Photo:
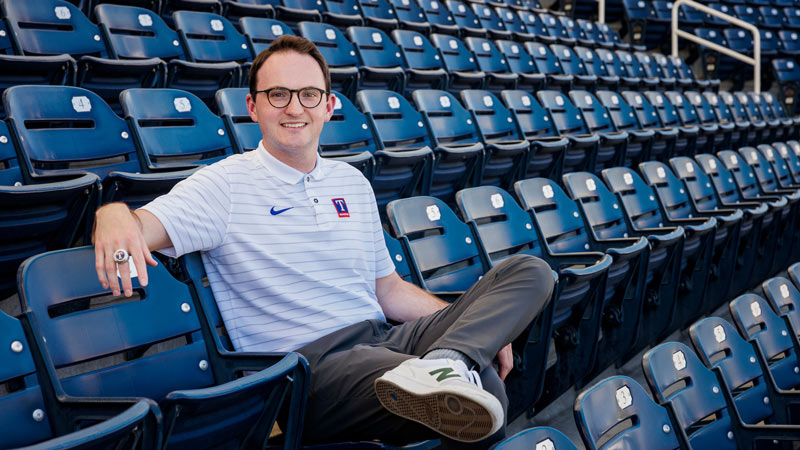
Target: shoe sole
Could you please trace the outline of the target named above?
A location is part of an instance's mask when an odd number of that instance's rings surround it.
[[[419,423],[426,426],[448,438],[463,442],[475,442],[485,439],[491,434],[493,427],[492,415],[484,406],[462,395],[454,393],[445,393],[441,392],[426,394],[415,394],[408,391],[391,381],[380,377],[375,382],[375,389],[378,399],[385,408],[396,415]]]

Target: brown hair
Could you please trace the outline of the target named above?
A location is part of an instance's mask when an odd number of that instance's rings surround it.
[[[329,92],[331,88],[331,82],[329,68],[324,58],[314,43],[304,38],[292,35],[284,35],[273,41],[269,48],[261,52],[254,60],[250,69],[249,76],[249,89],[251,95],[255,101],[258,72],[261,67],[268,58],[273,54],[279,52],[290,51],[305,55],[309,55],[316,60],[322,70],[325,81],[325,90]]]

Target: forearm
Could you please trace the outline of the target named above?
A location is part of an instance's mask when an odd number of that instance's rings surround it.
[[[405,322],[415,320],[421,317],[429,315],[449,305],[450,304],[410,283],[403,281],[395,273],[376,282],[376,292],[381,307],[387,318],[399,322]]]

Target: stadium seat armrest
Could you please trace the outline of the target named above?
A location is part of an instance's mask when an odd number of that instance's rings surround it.
[[[561,277],[567,277],[580,278],[584,280],[591,279],[604,273],[612,264],[612,257],[608,255],[604,255],[602,258],[591,265],[583,268],[565,268],[558,271]]]

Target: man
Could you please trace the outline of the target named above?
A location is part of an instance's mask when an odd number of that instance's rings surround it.
[[[501,379],[511,370],[510,342],[527,328],[549,298],[554,284],[549,266],[534,257],[515,257],[495,268],[453,304],[449,304],[398,278],[386,249],[374,196],[367,180],[348,164],[320,158],[317,149],[323,123],[331,118],[337,100],[331,94],[328,67],[313,43],[298,37],[284,35],[253,61],[247,105],[251,118],[260,125],[263,140],[256,151],[231,157],[202,169],[168,193],[135,212],[120,203],[98,209],[94,237],[97,273],[102,285],[116,295],[132,293],[128,253],[143,285],[147,283],[146,265],[155,265],[151,249],[175,256],[200,250],[221,315],[237,351],[296,351],[307,357],[311,370],[311,387],[304,429],[305,443],[374,439],[402,443],[442,436],[448,448],[465,441],[484,447],[504,435],[506,398]],[[499,376],[490,365],[497,354]],[[391,327],[387,318],[403,324]]]

